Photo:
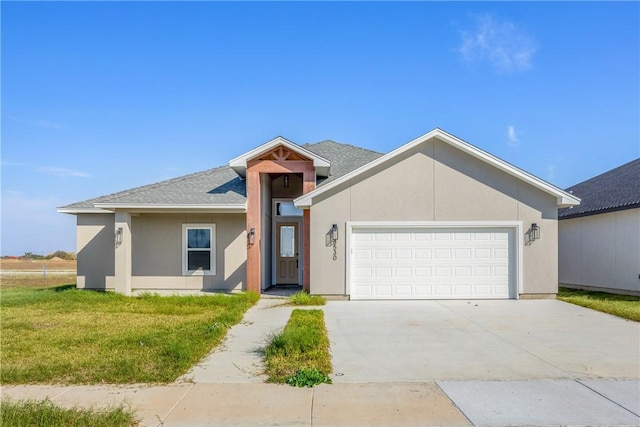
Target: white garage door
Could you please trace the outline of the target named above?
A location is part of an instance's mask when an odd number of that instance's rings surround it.
[[[455,228],[413,228],[409,229],[353,228],[351,239],[350,290],[352,299],[485,299],[508,298],[516,292],[510,292],[514,281],[513,231],[509,228]]]

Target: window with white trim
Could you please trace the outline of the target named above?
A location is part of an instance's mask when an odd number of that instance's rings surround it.
[[[188,275],[196,274],[211,275],[216,275],[215,253],[216,241],[215,224],[183,224],[182,236],[183,258],[182,262],[183,268],[183,274]]]

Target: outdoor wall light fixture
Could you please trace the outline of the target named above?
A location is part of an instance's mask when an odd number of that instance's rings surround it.
[[[333,224],[329,232],[329,237],[331,244],[333,248],[333,254],[332,258],[334,261],[337,260],[337,245],[336,243],[338,239],[338,228],[337,224]]]
[[[248,241],[249,245],[253,245],[255,242],[255,228],[251,228],[248,234]]]
[[[284,187],[287,188],[289,187],[289,175],[284,175],[283,179],[284,181]]]
[[[532,242],[536,240],[540,239],[540,227],[536,224],[538,223],[532,223],[531,226],[530,235],[530,239]]]
[[[337,224],[333,224],[331,230],[331,240],[333,241],[337,241],[338,239],[338,228]]]
[[[115,236],[114,241],[115,246],[117,247],[121,245],[123,241],[123,229],[122,227],[118,227],[115,232]]]

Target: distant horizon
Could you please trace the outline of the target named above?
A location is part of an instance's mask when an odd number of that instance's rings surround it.
[[[229,160],[280,135],[300,145],[328,139],[386,153],[437,127],[444,130],[560,188],[565,189],[640,157],[640,2],[560,2],[556,3],[494,2],[2,2],[2,37],[1,256],[76,251],[75,216],[55,212],[57,207],[228,164]]]

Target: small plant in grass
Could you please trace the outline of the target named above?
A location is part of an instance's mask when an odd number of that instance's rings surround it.
[[[324,314],[322,310],[295,309],[283,331],[272,337],[265,350],[265,366],[269,382],[282,383],[287,383],[290,378],[297,377],[293,382],[306,382],[312,377],[321,379],[325,382],[326,377],[332,370],[328,336],[324,323]],[[310,373],[316,371],[324,377]]]
[[[138,426],[140,419],[130,407],[123,405],[101,409],[63,408],[57,406],[47,399],[40,401],[29,400],[15,401],[4,398],[0,404],[0,424],[7,427],[20,426],[59,427],[59,426],[74,427],[121,427]]]
[[[302,292],[298,292],[294,294],[289,297],[290,304],[294,305],[303,306],[318,306],[326,304],[326,300],[323,296],[319,295],[311,295],[303,290]]]
[[[306,368],[299,370],[292,376],[287,379],[287,384],[292,386],[303,387],[311,387],[315,385],[324,383],[328,384],[332,384],[330,377],[320,372],[316,369],[309,369]]]

